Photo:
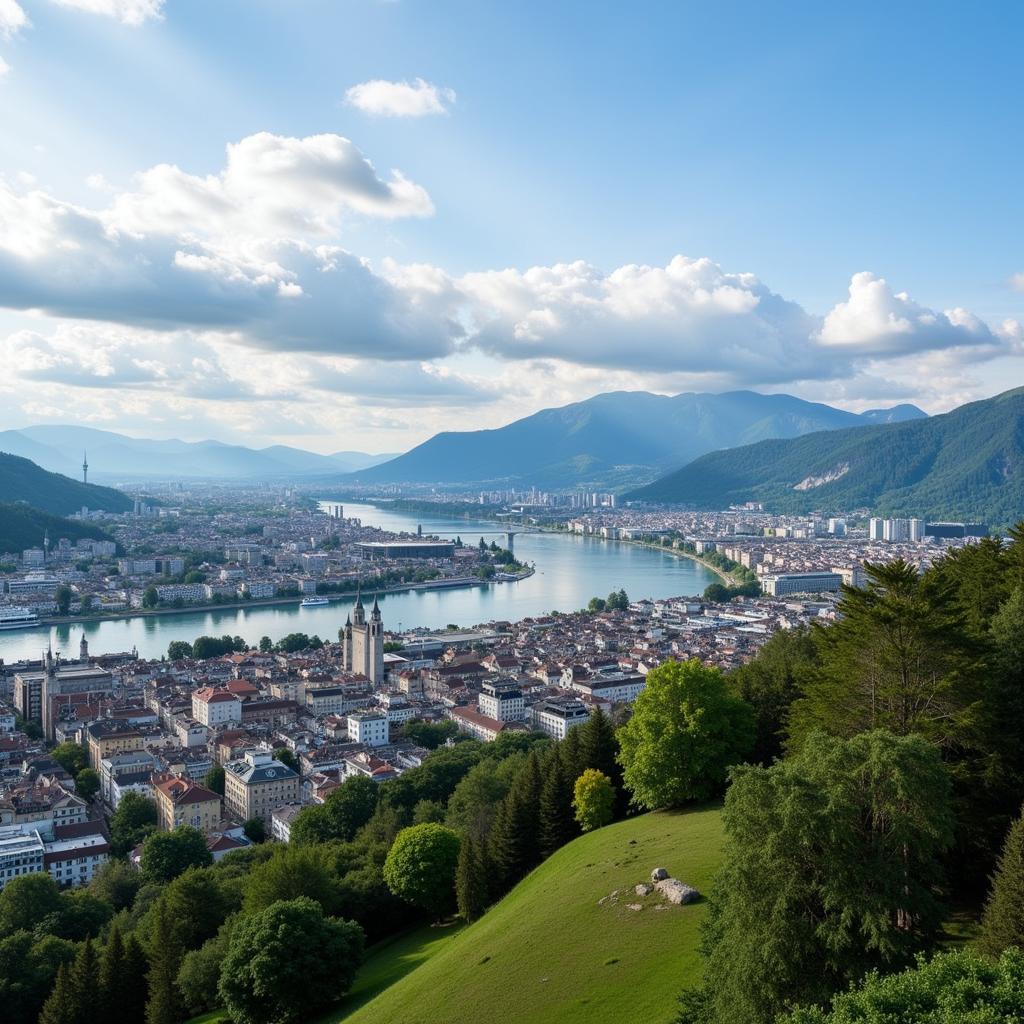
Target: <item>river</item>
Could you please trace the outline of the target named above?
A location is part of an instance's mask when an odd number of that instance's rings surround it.
[[[416,591],[384,595],[380,601],[386,629],[420,627],[439,628],[451,623],[466,626],[493,620],[515,620],[552,611],[579,609],[593,596],[624,588],[632,599],[700,594],[716,578],[707,568],[690,560],[635,545],[556,533],[525,533],[515,536],[515,556],[522,562],[536,565],[536,574],[523,581],[435,591]],[[200,635],[240,635],[254,645],[264,635],[275,641],[292,632],[315,634],[326,640],[335,638],[354,599],[349,596],[322,607],[306,608],[291,604],[127,617],[0,633],[0,656],[6,663],[36,656],[50,643],[65,656],[76,657],[83,629],[93,654],[130,650],[134,645],[142,657],[155,658],[165,653],[171,640],[191,640]],[[367,505],[345,503],[345,515],[388,530],[415,532],[419,524],[425,533],[448,537],[461,536],[465,543],[478,543],[481,534],[505,546],[495,523],[422,517]]]

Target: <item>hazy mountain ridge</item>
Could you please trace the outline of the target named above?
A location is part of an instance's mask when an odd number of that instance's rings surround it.
[[[670,397],[644,392],[611,392],[563,407],[543,410],[498,429],[440,433],[397,458],[352,476],[362,483],[513,483],[562,488],[598,483],[614,488],[654,478],[708,452],[776,437],[793,437],[812,432],[865,424],[884,414],[903,419],[926,415],[914,406],[899,406],[892,410],[873,410],[863,416],[786,395],[763,395],[745,390],[720,394],[686,393]]]
[[[392,454],[375,455],[346,451],[323,455],[284,445],[255,449],[215,441],[187,442],[176,439],[160,440],[133,438],[112,432],[77,426],[43,425],[0,432],[0,450],[30,459],[50,471],[80,478],[82,454],[87,453],[90,466],[90,478],[103,480],[183,478],[238,479],[296,478],[306,476],[336,476],[360,470],[391,458]]]
[[[626,499],[683,504],[715,510],[746,501],[762,501],[769,510],[782,512],[845,511],[865,507],[882,514],[978,519],[995,524],[1009,524],[1024,516],[1024,389],[1017,389],[930,418],[808,435],[794,439],[774,440],[707,454],[677,471],[625,495]]]

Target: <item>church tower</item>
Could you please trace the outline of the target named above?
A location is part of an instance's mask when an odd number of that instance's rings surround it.
[[[79,660],[84,663],[88,662],[89,658],[89,654],[88,643],[83,629],[83,631],[79,648]]]
[[[368,627],[367,657],[369,670],[367,674],[373,684],[378,685],[384,682],[384,660],[383,656],[384,636],[382,617],[378,602],[375,596]]]
[[[52,648],[48,646],[44,659],[44,674],[41,686],[41,723],[45,738],[51,741],[54,737],[54,724],[52,720],[52,698],[58,695],[59,691],[56,675],[56,668]]]

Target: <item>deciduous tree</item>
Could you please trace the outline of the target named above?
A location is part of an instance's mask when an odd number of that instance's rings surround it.
[[[455,831],[437,823],[426,823],[408,827],[398,834],[384,862],[383,877],[390,890],[397,896],[437,917],[441,917],[452,909],[455,901],[454,883],[459,854],[460,838]]]
[[[359,926],[349,921],[328,919],[315,901],[303,898],[275,903],[261,912],[245,917],[234,929],[220,975],[219,994],[236,1024],[296,1024],[310,1019],[349,991],[363,954],[363,935]]]
[[[728,692],[721,673],[694,660],[683,662],[667,662],[648,673],[646,685],[637,698],[632,718],[618,733],[624,780],[636,805],[650,809],[677,806],[689,801],[708,799],[724,790],[728,768],[746,759],[754,740],[754,722],[751,707]]]

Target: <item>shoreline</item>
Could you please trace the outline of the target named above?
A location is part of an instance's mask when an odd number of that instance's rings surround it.
[[[178,607],[147,609],[126,609],[119,612],[65,616],[52,616],[40,617],[38,624],[24,627],[29,630],[42,627],[71,626],[79,624],[171,615],[223,611],[236,611],[240,609],[295,605],[300,605],[304,597],[288,596],[208,604],[195,604]],[[422,583],[401,584],[375,589],[373,593],[383,595],[417,591],[457,589],[495,584],[515,583],[530,578],[536,570],[529,566],[526,571],[512,579],[494,579],[488,580],[468,579],[455,586],[442,580]],[[341,594],[336,593],[316,595],[326,597],[330,603],[341,603],[348,599],[354,600],[357,592],[353,591]]]

